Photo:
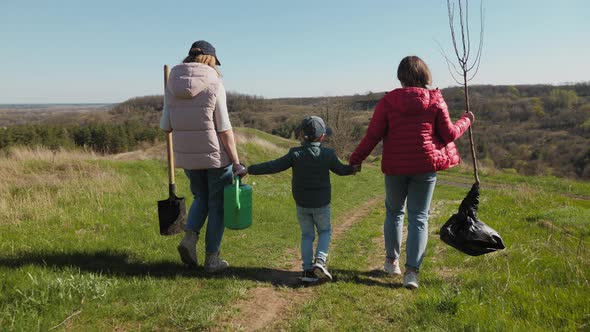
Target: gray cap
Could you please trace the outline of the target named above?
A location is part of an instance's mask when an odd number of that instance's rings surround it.
[[[311,116],[304,119],[301,124],[301,128],[303,135],[305,139],[310,141],[315,140],[319,138],[324,134],[329,135],[333,134],[331,128],[327,127],[323,119],[317,116]]]

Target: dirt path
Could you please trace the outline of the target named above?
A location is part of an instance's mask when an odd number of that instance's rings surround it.
[[[232,319],[222,325],[222,329],[228,330],[251,331],[271,331],[284,319],[291,316],[296,309],[309,300],[315,291],[314,287],[304,287],[298,288],[288,287],[299,282],[295,279],[301,268],[299,259],[295,259],[289,263],[288,271],[276,271],[270,280],[279,280],[282,282],[274,282],[280,286],[267,286],[262,284],[249,290],[245,300],[238,301],[229,312],[236,312]],[[347,214],[341,217],[332,229],[332,246],[337,245],[337,240],[343,237],[349,229],[385,201],[383,196],[379,196],[366,202],[358,209],[351,214]],[[382,265],[384,253],[375,257],[371,262],[370,269],[375,274],[374,279],[380,282]],[[458,205],[461,201],[451,201],[439,200],[432,203],[431,210],[431,218],[438,216],[443,205],[448,204]],[[384,252],[383,236],[380,236],[372,240],[381,248],[380,253]],[[294,257],[298,257],[299,253],[295,248],[287,249]],[[434,236],[435,229],[433,225],[429,225],[430,231],[430,236]],[[406,237],[407,231],[403,231]],[[293,271],[297,271],[296,275]]]
[[[224,324],[221,329],[246,331],[273,330],[273,326],[289,313],[292,308],[296,308],[310,298],[314,291],[314,287],[302,288],[284,287],[285,286],[292,286],[297,282],[295,271],[300,271],[301,259],[294,259],[288,266],[289,271],[277,271],[275,276],[271,276],[271,280],[286,278],[290,280],[280,280],[279,286],[270,286],[262,285],[249,290],[245,300],[238,301],[233,307],[231,312],[238,312],[232,319]],[[332,225],[332,247],[354,225],[384,201],[384,196],[379,196],[366,202],[353,212],[342,216]],[[294,257],[298,257],[300,253],[294,248],[287,249]]]

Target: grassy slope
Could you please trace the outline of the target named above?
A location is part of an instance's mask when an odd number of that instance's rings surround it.
[[[420,291],[410,292],[401,288],[401,277],[388,277],[368,272],[382,264],[383,246],[381,242],[366,240],[381,235],[381,220],[385,217],[382,210],[376,211],[348,234],[348,238],[336,247],[332,267],[340,279],[338,283],[326,285],[319,294],[294,313],[283,325],[285,329],[302,331],[317,330],[344,330],[351,331],[382,330],[487,331],[528,330],[535,331],[588,329],[590,321],[589,286],[588,282],[590,267],[587,235],[583,240],[538,222],[539,205],[550,211],[578,205],[583,213],[575,216],[586,235],[590,227],[587,223],[590,203],[575,203],[558,195],[532,195],[526,190],[486,190],[481,203],[480,218],[499,231],[509,248],[501,252],[478,257],[469,257],[447,246],[438,239],[437,230],[455,210],[465,191],[440,184],[435,193],[435,212],[431,220],[428,252],[420,277]],[[547,219],[558,225],[571,220],[567,216],[556,214]]]
[[[179,237],[162,237],[157,234],[156,200],[166,198],[165,164],[161,161],[111,161],[85,156],[46,155],[0,160],[0,174],[5,181],[0,186],[0,330],[47,330],[72,315],[60,328],[68,330],[202,329],[215,327],[229,304],[244,297],[248,289],[266,281],[257,273],[264,268],[283,268],[296,252],[285,249],[298,247],[299,233],[290,192],[290,172],[269,176],[247,177],[249,183],[254,183],[254,225],[248,230],[237,232],[227,230],[222,249],[233,268],[227,273],[212,277],[199,270],[188,270],[179,263],[175,248]],[[588,236],[590,232],[590,202],[570,196],[589,194],[590,184],[555,179],[533,178],[497,174],[484,177],[480,218],[500,232],[509,247],[504,252],[478,257],[468,257],[441,243],[434,232],[456,209],[467,189],[442,184],[437,186],[428,252],[421,276],[421,289],[415,293],[399,288],[400,280],[366,273],[382,264],[381,226],[384,217],[382,209],[376,210],[334,245],[331,263],[339,281],[314,288],[316,294],[279,326],[295,330],[374,330],[395,328],[423,330],[509,330],[586,329],[590,327]],[[333,177],[333,221],[369,198],[383,193],[382,178],[377,166],[368,166],[354,178]],[[259,162],[282,155],[294,142],[247,129],[239,131],[248,138],[240,143],[240,154],[247,163]],[[459,171],[441,173],[440,179],[469,183],[469,176]],[[186,181],[181,172],[177,172],[180,193],[190,199]],[[495,185],[485,186],[488,177]]]
[[[24,156],[21,161],[3,160],[2,169],[11,180],[1,186],[2,222],[0,226],[0,277],[3,281],[0,294],[0,330],[25,330],[46,329],[56,325],[71,314],[83,310],[64,326],[74,329],[91,328],[99,330],[147,328],[164,329],[204,328],[212,326],[219,308],[242,296],[246,289],[257,285],[257,268],[280,268],[296,257],[285,255],[285,248],[296,248],[299,241],[298,228],[290,192],[290,172],[271,176],[249,177],[248,181],[254,182],[254,224],[250,229],[239,232],[227,231],[223,244],[223,255],[234,267],[230,272],[212,278],[199,270],[188,270],[179,263],[175,247],[180,237],[162,237],[157,234],[156,201],[167,197],[165,165],[162,161],[134,161],[84,160],[82,156],[55,157],[50,152],[48,156]],[[378,182],[379,172],[374,171],[362,178],[350,179],[333,176],[333,214],[335,218],[359,203],[382,193],[382,189],[360,184]],[[296,143],[245,129],[245,136],[255,135],[266,144],[244,142],[240,147],[240,155],[249,163],[264,161],[282,155],[287,147]],[[187,182],[181,172],[177,171],[179,193],[187,197],[187,207],[191,202]],[[21,173],[28,174],[19,179]]]

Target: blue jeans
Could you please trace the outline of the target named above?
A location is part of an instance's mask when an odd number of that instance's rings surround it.
[[[208,221],[205,239],[206,253],[218,253],[224,232],[223,211],[223,194],[225,186],[232,183],[232,168],[231,165],[224,168],[199,170],[185,170],[185,173],[190,181],[190,188],[194,198],[187,217],[186,230],[194,231],[199,234],[208,216]]]
[[[308,270],[312,268],[313,264],[313,244],[315,237],[315,228],[317,228],[318,240],[316,250],[316,258],[326,262],[331,238],[330,211],[330,204],[319,208],[308,208],[297,206],[297,215],[301,230],[301,255],[303,263],[302,266],[304,270]]]
[[[428,238],[428,222],[430,205],[436,182],[436,172],[405,176],[385,175],[386,205],[386,216],[384,226],[384,234],[386,257],[392,259],[399,259],[402,239],[404,212],[407,201],[408,221],[408,233],[406,245],[406,268],[411,268],[418,271],[424,256]]]

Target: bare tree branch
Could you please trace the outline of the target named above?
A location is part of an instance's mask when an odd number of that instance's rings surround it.
[[[468,1],[466,1],[465,6],[465,18],[466,24],[467,44],[467,51],[466,58],[469,58],[471,47],[471,42],[469,26],[469,18]]]
[[[441,44],[437,41],[436,42],[439,47],[439,51],[445,60],[450,74],[453,79],[457,84],[461,85],[462,83],[459,79],[455,77],[455,72],[459,77],[462,76],[462,71],[459,71],[459,70],[455,64],[446,54]]]
[[[456,54],[459,61],[460,63],[459,53],[457,44],[456,39],[454,27],[454,2],[451,6],[450,1],[451,0],[447,0],[448,15],[449,19],[449,23],[450,31],[454,48]]]
[[[458,0],[459,6],[459,19],[461,30],[461,39],[462,43],[463,55],[460,59],[467,59],[466,52],[465,28],[465,25],[463,11],[463,7],[461,1],[462,0]],[[466,63],[467,62],[463,63],[466,64]]]
[[[473,78],[478,71],[482,53],[484,37],[484,15],[483,2],[480,2],[480,18],[481,16],[480,25],[480,37],[477,54],[476,55],[476,59],[473,63],[471,67],[468,68],[468,71],[471,71],[475,66],[475,71],[471,77],[471,79]]]

